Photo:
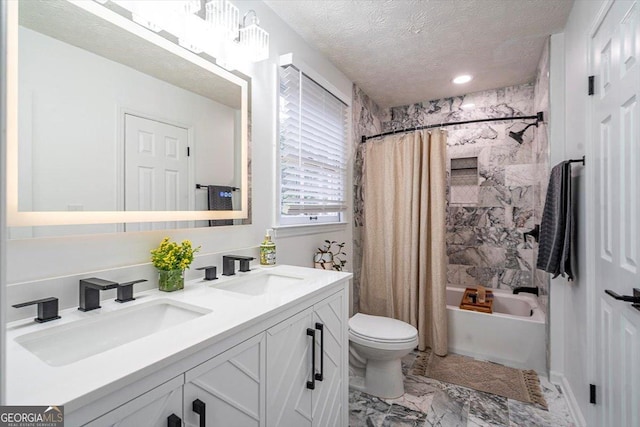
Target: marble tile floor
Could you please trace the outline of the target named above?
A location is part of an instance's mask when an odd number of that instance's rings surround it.
[[[574,427],[574,423],[561,389],[544,378],[540,378],[542,388],[549,410],[545,410],[536,405],[522,402],[417,375],[412,375],[410,370],[417,354],[411,354],[403,359],[403,369],[405,373],[405,394],[398,399],[382,399],[351,389],[349,398],[350,406],[349,427],[356,427]]]

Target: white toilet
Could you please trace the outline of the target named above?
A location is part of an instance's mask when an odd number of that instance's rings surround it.
[[[350,387],[381,398],[396,398],[404,394],[403,375],[401,367],[401,359],[412,351],[418,344],[417,329],[402,321],[390,318],[358,313],[349,319],[350,363]]]

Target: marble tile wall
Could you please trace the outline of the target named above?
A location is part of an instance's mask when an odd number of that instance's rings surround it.
[[[543,169],[537,163],[544,160],[543,144],[537,143],[537,127],[530,127],[525,131],[522,145],[509,136],[509,132],[522,131],[532,120],[500,121],[447,127],[448,133],[447,168],[452,158],[478,157],[478,177],[477,202],[449,203],[447,213],[448,284],[462,287],[480,284],[492,288],[511,289],[522,286],[533,286],[534,282],[537,245],[530,237],[526,242],[523,233],[530,230],[538,223],[542,209],[540,205],[541,181],[547,178],[540,175]],[[383,131],[398,130],[416,126],[469,120],[534,114],[538,111],[534,102],[536,94],[543,103],[543,91],[536,91],[536,83],[521,85],[392,108],[388,110],[382,123]],[[536,279],[542,293],[546,294],[548,287]],[[475,103],[474,109],[462,109],[462,104]]]
[[[363,189],[361,184],[362,180],[362,164],[363,160],[360,140],[362,136],[374,135],[380,133],[382,128],[382,120],[384,113],[375,102],[368,97],[361,89],[354,84],[353,89],[352,111],[353,123],[353,140],[355,145],[353,183],[354,205],[353,254],[353,299],[352,304],[355,312],[359,311],[360,282],[360,278],[362,259],[362,251]]]

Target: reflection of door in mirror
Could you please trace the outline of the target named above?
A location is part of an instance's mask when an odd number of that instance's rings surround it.
[[[189,198],[189,133],[187,129],[155,120],[125,114],[124,163],[125,161],[124,194],[125,198],[124,209],[131,211],[147,210],[168,211],[188,210],[192,208]],[[140,231],[170,229],[177,228],[177,222],[156,222],[152,223],[125,224],[125,231]]]

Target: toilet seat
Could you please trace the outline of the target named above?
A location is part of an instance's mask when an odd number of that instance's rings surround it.
[[[395,344],[402,345],[406,345],[417,341],[417,329],[414,327],[402,321],[389,318],[358,313],[349,320],[349,332],[350,336],[358,341],[391,345]]]

